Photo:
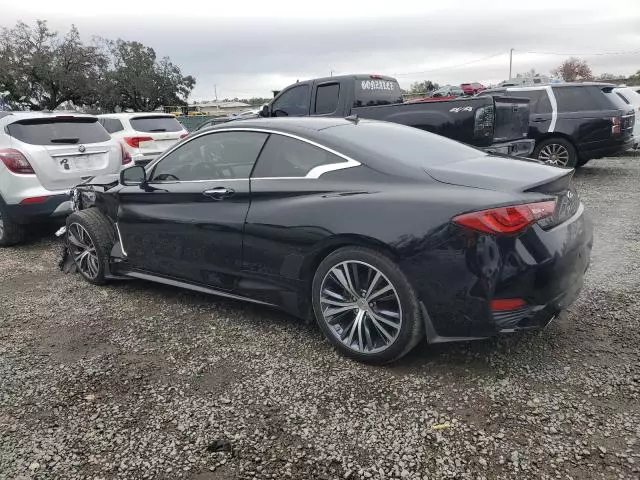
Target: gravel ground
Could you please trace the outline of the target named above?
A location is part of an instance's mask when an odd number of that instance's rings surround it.
[[[596,226],[596,241],[586,286],[578,302],[560,319],[541,332],[459,345],[421,346],[395,366],[382,368],[359,365],[336,354],[315,328],[275,311],[142,282],[118,283],[100,289],[55,269],[60,244],[46,236],[33,239],[29,245],[0,251],[0,479],[135,479],[142,478],[203,480],[264,478],[325,479],[399,478],[520,479],[636,479],[640,477],[640,299],[640,157],[592,161],[577,174],[578,187]]]

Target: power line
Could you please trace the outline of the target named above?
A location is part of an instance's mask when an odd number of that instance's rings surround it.
[[[499,56],[506,54],[502,52],[494,54],[455,65],[447,66],[424,71],[415,72],[399,73],[395,73],[391,75],[398,77],[413,75],[432,73],[432,72],[457,68],[471,64],[476,63],[490,59]]]
[[[520,53],[547,55],[570,56],[596,56],[619,55],[631,55],[640,54],[640,50],[609,52],[587,53],[570,53],[548,52],[530,51],[526,51],[514,49],[515,52]]]

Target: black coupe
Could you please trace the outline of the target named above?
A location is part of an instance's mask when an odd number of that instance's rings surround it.
[[[571,181],[573,171],[524,160],[494,156],[425,131],[396,124],[347,118],[276,118],[232,122],[195,132],[146,167],[132,167],[121,172],[120,178],[96,178],[72,191],[75,212],[67,218],[68,256],[87,280],[98,285],[115,278],[138,278],[280,308],[300,318],[315,317],[326,337],[343,353],[364,362],[383,363],[398,359],[423,339],[431,343],[485,338],[498,333],[543,327],[578,296],[589,263],[593,230]]]

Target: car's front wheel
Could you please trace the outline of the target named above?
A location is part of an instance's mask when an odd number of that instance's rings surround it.
[[[106,283],[106,277],[108,270],[109,255],[114,243],[114,236],[113,227],[109,219],[94,207],[86,210],[75,212],[68,217],[66,221],[68,250],[78,270],[85,279],[93,284],[100,285]]]
[[[408,280],[395,262],[381,252],[361,247],[344,247],[332,253],[320,263],[314,277],[312,287],[313,307],[319,325],[326,337],[339,351],[352,358],[369,363],[388,363],[400,358],[410,351],[424,335],[419,305],[416,295]]]

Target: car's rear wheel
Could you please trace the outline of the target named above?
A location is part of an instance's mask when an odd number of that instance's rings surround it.
[[[78,270],[85,279],[91,283],[98,285],[106,283],[106,275],[108,271],[108,266],[110,251],[114,244],[114,236],[113,227],[109,219],[104,216],[101,212],[94,208],[72,213],[67,220],[67,239],[69,252]]]
[[[575,168],[578,161],[577,153],[575,148],[568,140],[561,138],[550,138],[539,143],[534,150],[534,158],[554,166],[569,168]]]
[[[17,245],[23,241],[25,236],[25,230],[23,226],[17,223],[10,218],[4,203],[2,199],[0,199],[0,247],[5,247]]]
[[[417,297],[409,282],[396,263],[382,253],[370,249],[358,247],[344,247],[332,253],[320,263],[313,279],[312,292],[314,311],[318,322],[327,339],[340,351],[349,357],[368,363],[388,363],[400,358],[410,351],[423,336],[423,326]]]

